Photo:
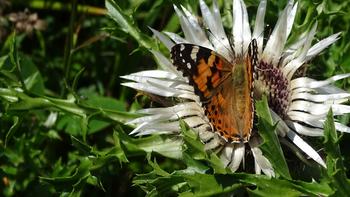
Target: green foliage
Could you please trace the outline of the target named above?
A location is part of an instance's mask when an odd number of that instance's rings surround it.
[[[342,157],[339,146],[339,139],[335,129],[332,110],[330,110],[327,116],[327,120],[324,127],[324,133],[325,141],[324,139],[325,151],[327,154],[327,174],[330,181],[330,186],[335,189],[330,196],[347,196],[350,191],[350,183],[348,179],[347,179],[345,166],[344,166]]]
[[[264,141],[260,146],[264,154],[272,164],[276,172],[284,178],[290,179],[291,177],[289,173],[288,167],[275,130],[277,125],[273,126],[273,123],[268,106],[266,97],[263,97],[263,101],[257,101],[256,106],[256,111],[258,118],[258,129],[260,134]]]
[[[329,195],[332,191],[328,185],[324,182],[319,183],[315,182],[311,183],[307,182],[299,181],[286,180],[274,178],[269,178],[265,176],[241,173],[227,174],[206,174],[195,172],[190,172],[186,170],[182,170],[174,171],[171,173],[164,172],[156,163],[149,161],[154,169],[150,173],[139,175],[133,180],[134,184],[138,185],[145,190],[148,196],[164,196],[178,194],[181,196],[206,196],[230,194],[248,194],[254,196],[279,196],[282,194],[285,196],[300,196],[304,195],[308,196]]]
[[[181,130],[183,135],[184,141],[184,151],[182,160],[186,163],[187,167],[187,171],[199,172],[203,173],[208,170],[210,170],[208,166],[204,165],[200,162],[198,161],[206,161],[209,165],[214,171],[216,173],[224,173],[225,175],[226,171],[222,163],[215,153],[207,153],[204,148],[204,145],[200,140],[197,134],[192,130],[182,121],[180,124],[181,124]]]
[[[347,168],[350,164],[349,145],[350,135],[337,136],[331,111],[325,124],[325,136],[323,144],[318,138],[310,142],[323,149],[327,163],[327,169],[316,169],[317,178],[306,173],[297,177],[293,174],[306,166],[291,154],[286,147],[280,145],[265,100],[256,103],[259,131],[264,141],[260,147],[273,166],[277,176],[272,178],[262,175],[252,174],[253,162],[246,161],[247,173],[233,173],[224,167],[215,152],[206,152],[196,133],[181,121],[181,133],[177,135],[155,135],[143,137],[132,137],[127,134],[134,128],[124,123],[139,116],[133,112],[143,107],[158,105],[143,96],[135,96],[135,91],[120,86],[121,80],[119,76],[157,67],[149,49],[169,53],[152,35],[148,27],[161,31],[179,32],[179,22],[173,10],[172,3],[184,5],[195,13],[199,13],[198,0],[174,1],[158,0],[152,1],[140,0],[136,1],[96,0],[86,2],[78,1],[65,2],[36,0],[24,1],[10,1],[10,6],[0,2],[0,34],[0,196],[116,196],[166,196],[170,195],[193,196],[220,196],[224,195],[249,196],[340,196],[346,196],[350,191]],[[313,78],[325,78],[337,73],[349,72],[350,54],[349,17],[350,5],[346,2],[322,1],[300,1],[295,23],[289,42],[294,40],[317,20],[318,24],[317,38],[322,38],[337,32],[343,32],[340,40],[319,57],[312,61],[309,71]],[[45,31],[34,29],[32,33],[15,30],[16,24],[8,20],[9,13],[22,11],[26,7],[47,23]],[[266,15],[267,33],[268,35],[280,11],[285,5],[285,1],[269,1]],[[232,2],[219,0],[218,3],[223,14],[222,18],[227,29],[232,25]],[[259,1],[255,1],[245,1],[250,16],[254,16]],[[341,86],[345,89],[350,89],[346,80]],[[349,117],[342,117],[341,121],[346,124]],[[299,164],[286,166],[291,162]]]
[[[122,31],[129,34],[135,39],[136,39],[141,46],[146,48],[149,49],[155,48],[154,43],[155,42],[152,42],[150,37],[144,34],[139,30],[135,24],[135,23],[131,17],[123,13],[122,9],[112,0],[106,0],[106,7],[108,11],[110,17],[116,22],[117,22]]]

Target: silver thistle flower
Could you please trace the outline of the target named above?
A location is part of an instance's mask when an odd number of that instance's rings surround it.
[[[259,63],[255,71],[256,76],[254,90],[254,95],[257,100],[263,94],[268,95],[268,101],[274,121],[278,122],[277,134],[282,137],[286,136],[299,148],[318,163],[325,167],[325,163],[317,152],[298,135],[313,136],[323,136],[323,125],[328,111],[331,107],[336,115],[341,115],[350,112],[350,106],[340,104],[348,100],[350,94],[332,85],[333,82],[350,76],[350,74],[337,75],[323,81],[318,81],[305,77],[294,78],[296,71],[308,61],[338,39],[339,33],[330,36],[313,45],[311,44],[316,31],[317,23],[309,31],[304,33],[292,44],[286,47],[286,42],[292,28],[297,9],[297,3],[290,1],[281,14],[273,31],[264,46],[263,40],[264,20],[267,4],[265,0],[261,1],[258,8],[253,32],[251,32],[246,7],[242,0],[233,0],[233,22],[232,31],[233,39],[231,43],[225,32],[216,0],[211,11],[203,0],[200,0],[200,7],[203,19],[204,25],[208,30],[201,26],[196,16],[183,7],[179,8],[174,6],[176,12],[179,18],[184,35],[184,39],[175,33],[167,32],[161,33],[151,28],[155,36],[170,50],[175,44],[184,43],[189,43],[209,48],[225,58],[230,62],[234,62],[235,54],[244,54],[253,38],[257,41],[259,55]],[[160,96],[177,98],[176,103],[172,107],[152,108],[145,109],[138,111],[145,116],[133,120],[128,123],[138,125],[130,134],[147,135],[155,133],[179,133],[179,119],[183,120],[198,133],[207,150],[216,150],[224,165],[234,171],[238,169],[244,158],[246,147],[244,143],[228,143],[213,131],[199,100],[192,86],[188,85],[188,79],[183,77],[181,73],[173,66],[170,60],[157,51],[151,51],[154,55],[163,70],[150,70],[131,74],[122,77],[134,82],[127,82],[122,85]],[[259,135],[252,135],[248,143],[254,156],[256,173],[263,173],[269,176],[274,176],[274,171],[270,163],[258,147],[261,142]],[[350,132],[350,128],[340,123],[335,123],[337,131]]]

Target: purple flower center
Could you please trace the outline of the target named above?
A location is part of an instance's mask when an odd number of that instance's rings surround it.
[[[258,95],[265,94],[268,96],[269,107],[281,117],[282,119],[285,118],[289,103],[290,94],[289,87],[289,82],[280,69],[270,64],[260,61],[256,69],[257,74],[257,78],[256,80],[260,83],[255,83],[259,86],[264,86],[256,88],[260,91]]]

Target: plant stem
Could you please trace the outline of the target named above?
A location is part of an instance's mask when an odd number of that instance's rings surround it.
[[[68,85],[70,76],[69,77],[71,65],[71,58],[73,45],[74,23],[76,15],[77,7],[77,0],[72,0],[72,6],[69,24],[68,30],[65,47],[64,54],[64,73],[65,71],[64,81],[65,85],[62,91],[62,97],[65,95],[67,88],[66,86]]]
[[[46,9],[60,11],[71,11],[70,7],[65,5],[65,4],[58,1],[54,2],[47,3],[47,1],[43,0],[37,0],[29,3],[29,7],[37,9]],[[80,5],[82,4],[78,5],[77,6],[77,11],[79,12],[83,12],[88,14],[99,15],[105,15],[107,12],[107,10],[103,8],[85,5]]]
[[[5,101],[9,104],[7,110],[12,111],[18,111],[38,109],[49,109],[62,112],[73,114],[81,117],[88,118],[86,117],[96,116],[100,119],[107,119],[119,122],[124,122],[128,121],[133,118],[137,117],[137,115],[130,113],[112,110],[94,107],[86,105],[81,104],[77,104],[75,99],[73,97],[69,99],[60,99],[51,97],[43,96],[30,96],[21,89],[4,88],[0,88],[0,100]]]

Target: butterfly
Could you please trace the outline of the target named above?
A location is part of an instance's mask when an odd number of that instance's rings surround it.
[[[184,43],[174,45],[171,49],[171,58],[172,62],[177,68],[177,70],[182,71],[184,77],[188,77],[190,85],[194,86],[194,91],[199,97],[207,117],[215,132],[224,138],[227,142],[236,143],[248,142],[253,128],[254,110],[253,93],[254,69],[258,63],[257,41],[253,39],[244,55],[236,56],[231,63],[221,55],[210,49],[196,45]]]

